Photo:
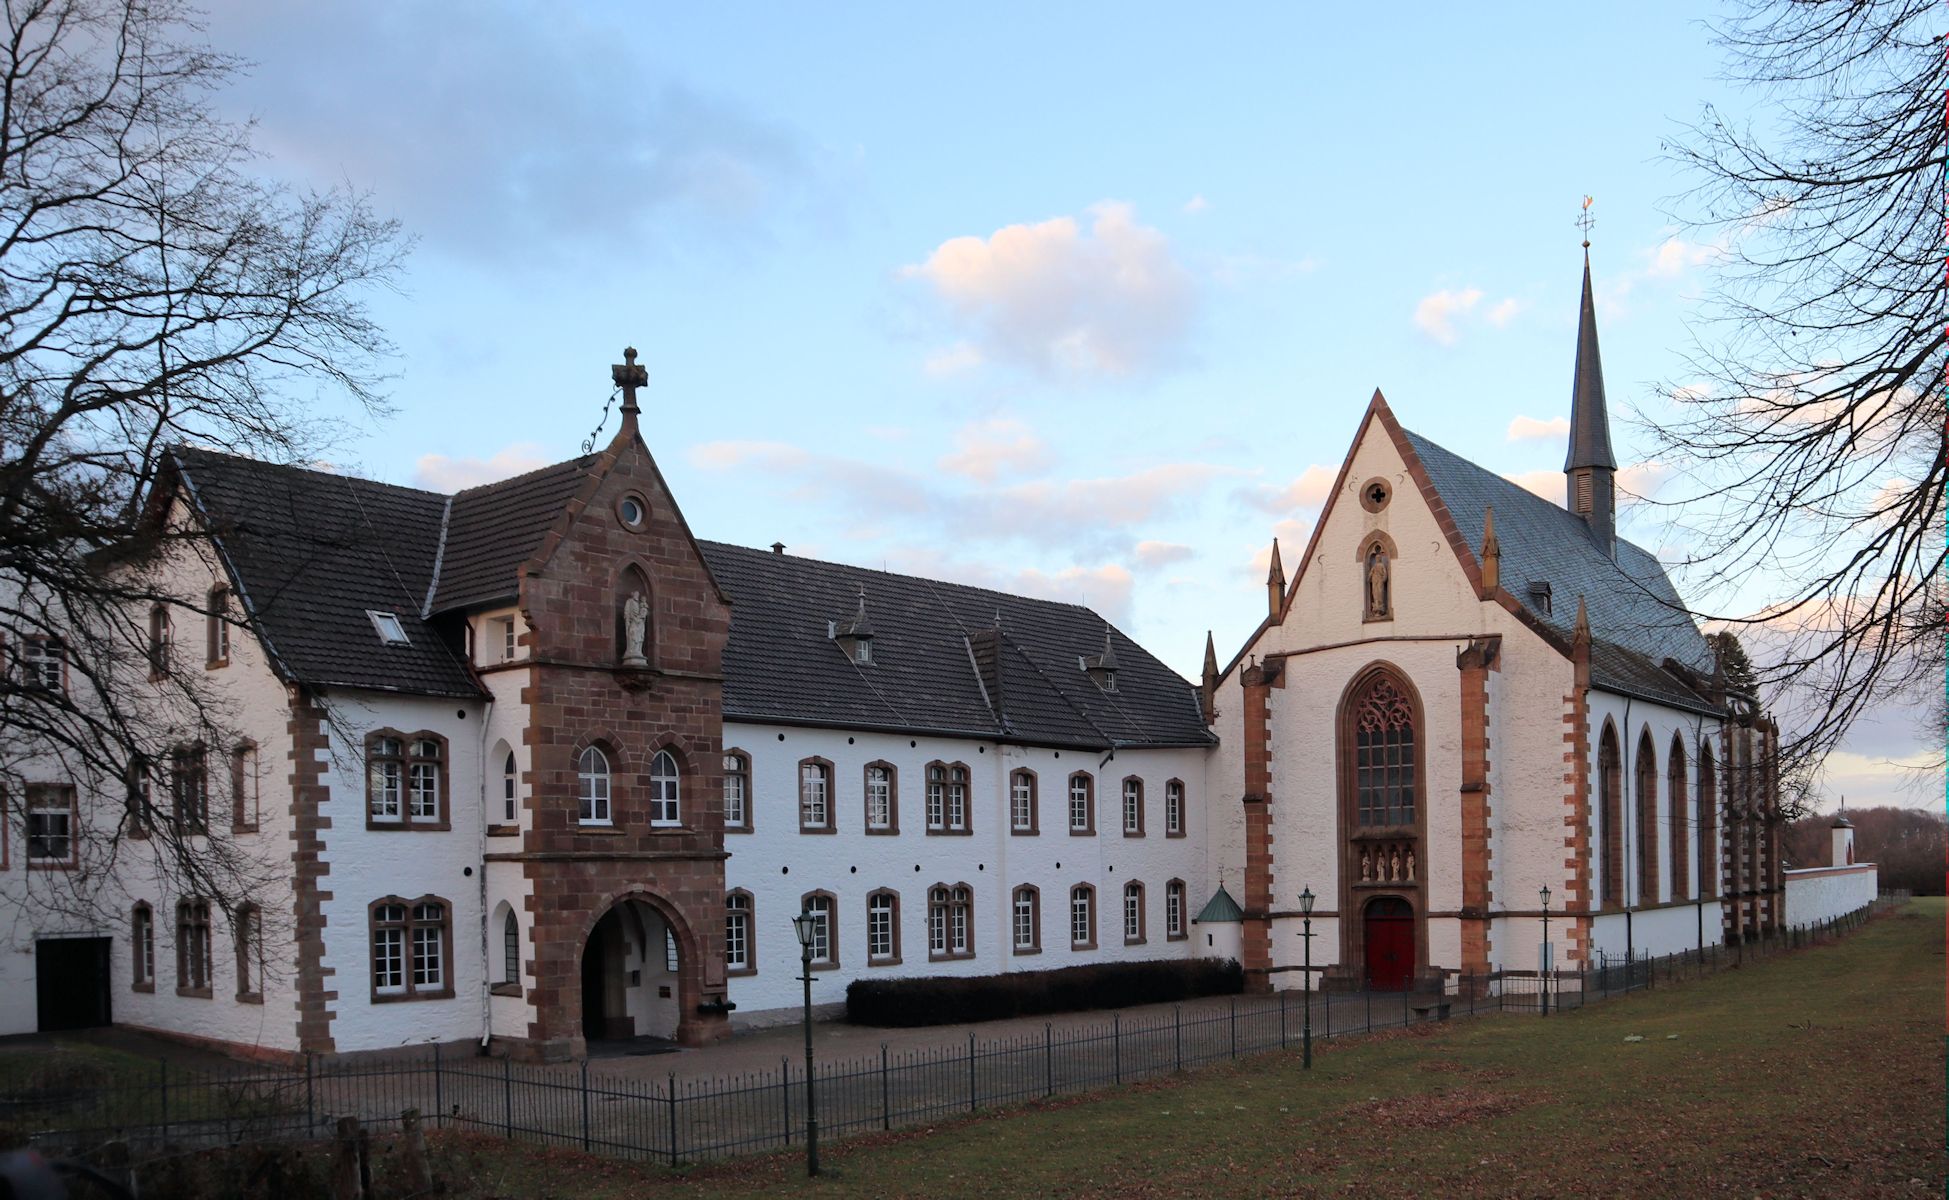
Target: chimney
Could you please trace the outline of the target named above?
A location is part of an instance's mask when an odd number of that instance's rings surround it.
[[[1267,582],[1268,604],[1268,614],[1272,619],[1277,620],[1281,611],[1286,587],[1286,577],[1283,567],[1278,540],[1275,536],[1272,548]]]
[[[786,547],[784,543],[776,541],[770,545],[770,549],[773,554],[782,556],[785,552]]]
[[[1499,543],[1495,533],[1493,507],[1485,509],[1485,524],[1481,554],[1482,580],[1484,588],[1492,594],[1499,586]]]
[[[1615,459],[1611,448],[1588,252],[1586,244],[1574,379],[1571,424],[1565,467],[1567,508],[1584,520],[1606,555],[1615,555]]]

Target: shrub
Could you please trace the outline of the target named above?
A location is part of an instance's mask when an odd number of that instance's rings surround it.
[[[860,1025],[907,1027],[978,1021],[1107,1007],[1178,1001],[1201,996],[1235,994],[1243,990],[1243,972],[1235,960],[1195,960],[1105,963],[1041,971],[979,976],[932,976],[892,979],[857,979],[847,988],[847,1020]]]

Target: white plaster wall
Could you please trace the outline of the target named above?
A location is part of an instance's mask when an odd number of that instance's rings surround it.
[[[345,692],[329,697],[331,749],[325,774],[332,822],[323,859],[331,868],[322,885],[332,896],[325,902],[327,987],[338,992],[331,1031],[339,1051],[368,1050],[481,1037],[486,1023],[485,969],[481,938],[484,899],[479,876],[483,841],[481,806],[483,704],[479,701],[405,696],[368,692]],[[428,894],[440,896],[452,906],[454,996],[448,999],[372,1002],[368,905],[390,894],[410,900]],[[382,726],[408,732],[431,730],[449,741],[450,831],[366,830],[363,735]]]
[[[1593,966],[1597,961],[1594,953],[1599,950],[1614,962],[1623,958],[1628,952],[1635,958],[1657,957],[1701,949],[1720,940],[1722,925],[1721,902],[1713,900],[1670,904],[1655,908],[1611,913],[1593,919]]]
[[[1785,920],[1790,925],[1803,925],[1821,922],[1858,910],[1873,902],[1878,895],[1878,868],[1873,864],[1858,864],[1852,867],[1784,871],[1786,900]]]
[[[1052,968],[1087,962],[1191,956],[1200,939],[1166,940],[1164,921],[1165,883],[1174,877],[1186,881],[1187,922],[1209,896],[1202,831],[1206,806],[1205,750],[1121,750],[1105,765],[1100,752],[1007,746],[985,742],[726,722],[725,745],[748,755],[752,772],[753,833],[726,833],[727,886],[752,892],[756,973],[729,979],[738,1025],[758,1024],[799,1013],[799,949],[790,924],[806,891],[829,890],[837,901],[840,967],[815,975],[814,1004],[840,1004],[847,981],[862,976],[976,975]],[[936,883],[969,885],[974,893],[973,958],[929,961],[925,893]],[[935,760],[965,763],[970,770],[970,835],[946,836],[925,833],[924,765]],[[814,755],[832,761],[836,833],[800,834],[798,816],[798,762]],[[866,895],[884,886],[900,893],[900,964],[871,967],[866,956]],[[890,836],[864,833],[863,766],[881,759],[898,769],[899,834]],[[1015,955],[1009,930],[1012,889],[1026,882],[1041,889],[1041,953]],[[1033,837],[1009,833],[1006,776],[1020,766],[1038,772],[1039,833]],[[1097,886],[1097,951],[1079,953],[1068,948],[1068,891],[1079,882]],[[1065,781],[1078,768],[1096,775],[1097,834],[1073,837],[1067,829]],[[1123,945],[1120,889],[1134,879],[1146,885],[1147,937],[1142,946]],[[1120,781],[1132,773],[1146,780],[1146,835],[1128,839],[1121,834]],[[1164,783],[1173,777],[1186,782],[1187,837],[1167,839],[1163,830]]]
[[[529,708],[520,695],[532,676],[528,669],[488,670],[480,676],[492,700],[484,721],[483,752],[478,780],[471,781],[484,825],[504,825],[505,808],[502,790],[503,746],[514,753],[517,767],[515,836],[481,836],[484,928],[476,939],[484,948],[483,973],[489,984],[502,983],[502,921],[494,915],[506,904],[518,918],[521,994],[488,996],[489,1029],[495,1037],[525,1038],[535,1014],[528,997],[534,982],[532,968],[532,925],[529,903],[534,888],[518,861],[487,861],[488,855],[520,853],[524,834],[532,825],[530,772],[533,753],[524,736],[530,721]],[[481,631],[492,630],[495,617],[519,615],[509,610],[474,618],[476,659],[484,664],[500,663],[500,646]]]

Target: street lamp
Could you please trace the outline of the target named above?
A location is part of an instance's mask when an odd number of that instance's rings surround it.
[[[802,979],[804,987],[803,1019],[805,1039],[806,1074],[805,1080],[807,1168],[808,1176],[819,1176],[816,1108],[814,1084],[814,1065],[811,998],[813,948],[815,933],[820,919],[808,906],[791,920],[802,951]]]
[[[1543,974],[1541,993],[1541,1015],[1547,1017],[1549,1009],[1549,993],[1550,985],[1549,972],[1551,964],[1551,949],[1549,939],[1549,902],[1551,893],[1548,885],[1543,885],[1540,890],[1543,930],[1541,959],[1539,965]]]
[[[1298,896],[1303,919],[1304,965],[1304,984],[1303,1069],[1310,1069],[1312,1056],[1311,1042],[1310,1000],[1311,988],[1310,945],[1312,934],[1310,927],[1310,915],[1313,909],[1315,897],[1308,887]]]

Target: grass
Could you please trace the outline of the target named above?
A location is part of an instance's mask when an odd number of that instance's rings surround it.
[[[1216,1188],[1247,1195],[1912,1196],[1939,1192],[1944,1182],[1944,901],[1918,900],[1838,943],[1779,956],[1754,966],[1544,1019],[1507,1016],[1317,1045],[1314,1070],[1302,1071],[1295,1051],[1116,1092],[994,1113],[921,1131],[850,1140],[826,1150],[827,1176],[807,1181],[801,1157],[782,1155],[678,1172],[479,1139],[443,1138],[438,1153],[459,1197],[635,1197],[650,1189],[673,1196],[1209,1196]]]
[[[50,1128],[110,1131],[121,1126],[159,1123],[244,1122],[289,1111],[291,1097],[280,1098],[265,1087],[192,1086],[176,1088],[165,1111],[156,1085],[161,1077],[156,1059],[81,1038],[0,1043],[0,1149],[25,1144],[34,1134]],[[170,1076],[178,1085],[196,1080],[200,1073],[175,1068]]]

